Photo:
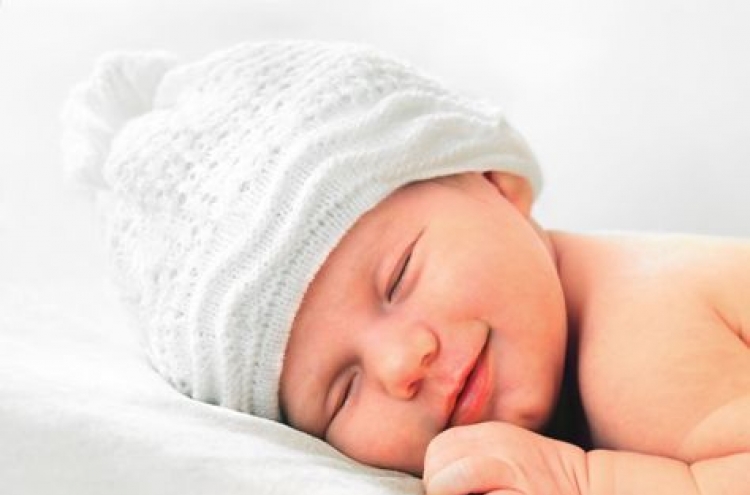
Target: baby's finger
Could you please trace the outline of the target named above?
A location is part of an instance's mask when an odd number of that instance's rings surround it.
[[[426,495],[464,495],[472,493],[486,493],[495,490],[512,489],[515,476],[510,466],[506,463],[496,458],[488,456],[470,456],[460,458],[434,473],[430,478],[425,480]]]
[[[424,469],[424,478],[427,480],[435,473],[461,458],[481,451],[482,442],[486,442],[486,437],[478,437],[475,435],[471,435],[472,430],[477,425],[468,425],[470,426],[453,427],[442,432],[432,439],[428,446],[425,456]]]

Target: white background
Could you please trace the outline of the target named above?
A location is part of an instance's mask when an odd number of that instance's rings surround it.
[[[283,37],[364,41],[415,63],[456,89],[502,104],[512,124],[526,136],[542,164],[547,182],[535,212],[544,226],[575,230],[614,230],[679,231],[750,237],[750,86],[750,2],[743,0],[580,0],[576,1],[540,0],[376,0],[278,0],[127,0],[3,0],[0,4],[0,277],[5,281],[41,282],[63,278],[99,278],[103,258],[92,214],[85,201],[64,184],[58,148],[58,110],[70,86],[88,73],[95,58],[105,50],[167,48],[188,60],[241,40]]]

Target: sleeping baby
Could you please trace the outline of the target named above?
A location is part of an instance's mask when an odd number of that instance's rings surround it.
[[[532,209],[542,178],[530,149],[493,105],[460,96],[409,65],[362,46],[319,42],[279,41],[242,44],[185,65],[162,53],[120,53],[101,58],[90,78],[75,88],[64,110],[64,157],[69,171],[88,186],[103,213],[114,272],[154,369],[179,391],[197,400],[278,421],[322,439],[361,463],[422,475],[427,494],[748,494],[750,481],[750,242],[685,236],[589,235],[544,230],[533,218]]]

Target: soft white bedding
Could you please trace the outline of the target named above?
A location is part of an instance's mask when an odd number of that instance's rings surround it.
[[[89,71],[94,60],[106,50],[164,48],[189,59],[237,42],[270,37],[332,39],[365,42],[412,61],[456,88],[503,105],[510,119],[530,141],[544,168],[546,187],[535,212],[544,226],[576,230],[623,229],[683,231],[750,236],[747,192],[750,188],[750,58],[745,47],[750,43],[750,1],[688,2],[681,0],[633,0],[625,2],[531,0],[498,2],[483,0],[381,0],[377,2],[266,0],[110,0],[22,1],[0,0],[0,493],[4,495],[93,494],[383,494],[421,493],[420,481],[402,475],[363,468],[342,457],[327,445],[278,425],[187,400],[168,388],[147,366],[104,279],[102,256],[87,204],[76,202],[64,187],[59,156],[57,115],[69,88]]]
[[[148,367],[116,301],[107,287],[73,282],[41,286],[0,285],[0,481],[2,494],[181,494],[370,494],[385,495],[422,493],[420,480],[398,473],[372,469],[350,461],[323,442],[281,425],[184,398],[169,387]]]

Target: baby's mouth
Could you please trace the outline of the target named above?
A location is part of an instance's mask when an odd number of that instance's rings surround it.
[[[486,408],[487,403],[491,395],[492,385],[491,362],[488,343],[492,332],[488,332],[484,345],[470,367],[465,371],[459,386],[453,395],[455,397],[447,423],[446,427],[450,427],[475,423],[481,420]]]

